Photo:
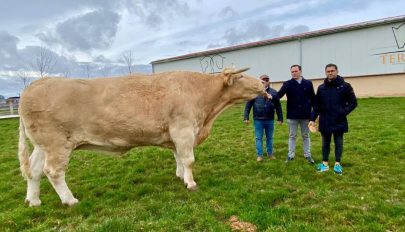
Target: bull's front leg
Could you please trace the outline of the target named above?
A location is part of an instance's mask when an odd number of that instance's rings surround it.
[[[197,185],[193,179],[192,168],[194,161],[194,157],[193,148],[195,136],[193,132],[192,128],[188,127],[188,128],[183,126],[181,129],[172,128],[170,132],[172,139],[175,144],[176,150],[175,154],[176,156],[176,162],[178,166],[176,171],[176,175],[179,174],[181,179],[181,172],[183,172],[183,180],[185,184],[189,190],[197,190]],[[180,166],[181,164],[182,168]]]
[[[184,151],[178,152],[181,158],[180,158],[183,165],[184,175],[183,174],[184,180],[184,182],[189,190],[195,190],[197,189],[197,185],[193,178],[192,169],[195,159],[194,158],[193,149],[184,149],[184,150],[181,148],[179,149]]]

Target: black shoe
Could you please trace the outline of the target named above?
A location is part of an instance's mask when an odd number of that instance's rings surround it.
[[[314,164],[315,164],[315,162],[311,156],[307,156],[309,157],[306,157],[306,160],[309,162],[307,163]]]

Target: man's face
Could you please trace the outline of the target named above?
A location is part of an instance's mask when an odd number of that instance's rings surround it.
[[[325,70],[326,75],[328,80],[330,81],[334,80],[337,76],[338,74],[338,70],[334,67],[327,67]]]
[[[269,78],[264,78],[262,79],[261,80],[261,81],[263,85],[266,89],[269,87],[269,82],[270,84]]]
[[[291,75],[293,79],[299,79],[301,76],[301,72],[298,67],[295,66],[290,69]]]

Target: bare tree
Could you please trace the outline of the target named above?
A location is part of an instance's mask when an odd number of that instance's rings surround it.
[[[105,64],[100,68],[100,72],[103,77],[105,77],[109,76],[111,67],[109,65]]]
[[[24,88],[24,89],[29,86],[29,85],[31,81],[31,75],[30,77],[29,72],[22,70],[18,71],[17,71],[16,75],[19,77],[23,84]]]
[[[62,74],[63,77],[68,78],[69,78],[70,74],[70,70],[69,69],[65,69]]]
[[[85,68],[86,74],[88,79],[89,77],[90,79],[90,72],[91,70],[90,63],[86,63]]]
[[[56,64],[56,59],[52,53],[52,52],[45,48],[46,47],[41,46],[40,49],[40,51],[35,60],[35,65],[34,63],[33,68],[39,72],[40,79],[44,77],[51,72],[53,68]]]
[[[122,59],[127,67],[128,69],[128,73],[131,74],[132,72],[133,64],[134,60],[133,58],[133,54],[131,50],[127,51],[125,51],[122,55]]]

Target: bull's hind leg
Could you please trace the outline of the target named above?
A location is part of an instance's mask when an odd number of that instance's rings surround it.
[[[180,157],[178,157],[176,150],[173,150],[173,152],[176,162],[176,176],[179,177],[182,181],[184,178],[184,170],[183,165],[180,159]]]
[[[192,168],[194,161],[193,144],[194,146],[194,136],[193,132],[192,127],[183,127],[180,129],[172,128],[170,132],[172,138],[176,148],[176,163],[178,159],[182,165],[183,169],[183,178],[184,182],[189,190],[197,190],[197,185],[193,178]],[[179,174],[181,174],[180,172],[179,170]],[[177,175],[177,169],[176,172]]]
[[[73,149],[69,149],[65,147],[58,150],[53,150],[50,152],[46,152],[46,157],[45,162],[44,171],[55,190],[59,196],[62,202],[62,204],[66,204],[71,206],[79,202],[74,196],[68,187],[65,180],[65,171],[67,167],[69,161],[70,155]]]
[[[27,189],[26,202],[31,206],[38,206],[42,203],[41,202],[39,198],[40,192],[40,181],[44,165],[45,160],[45,156],[43,151],[39,146],[35,146],[33,151],[30,157],[30,164],[31,176],[27,178]]]

